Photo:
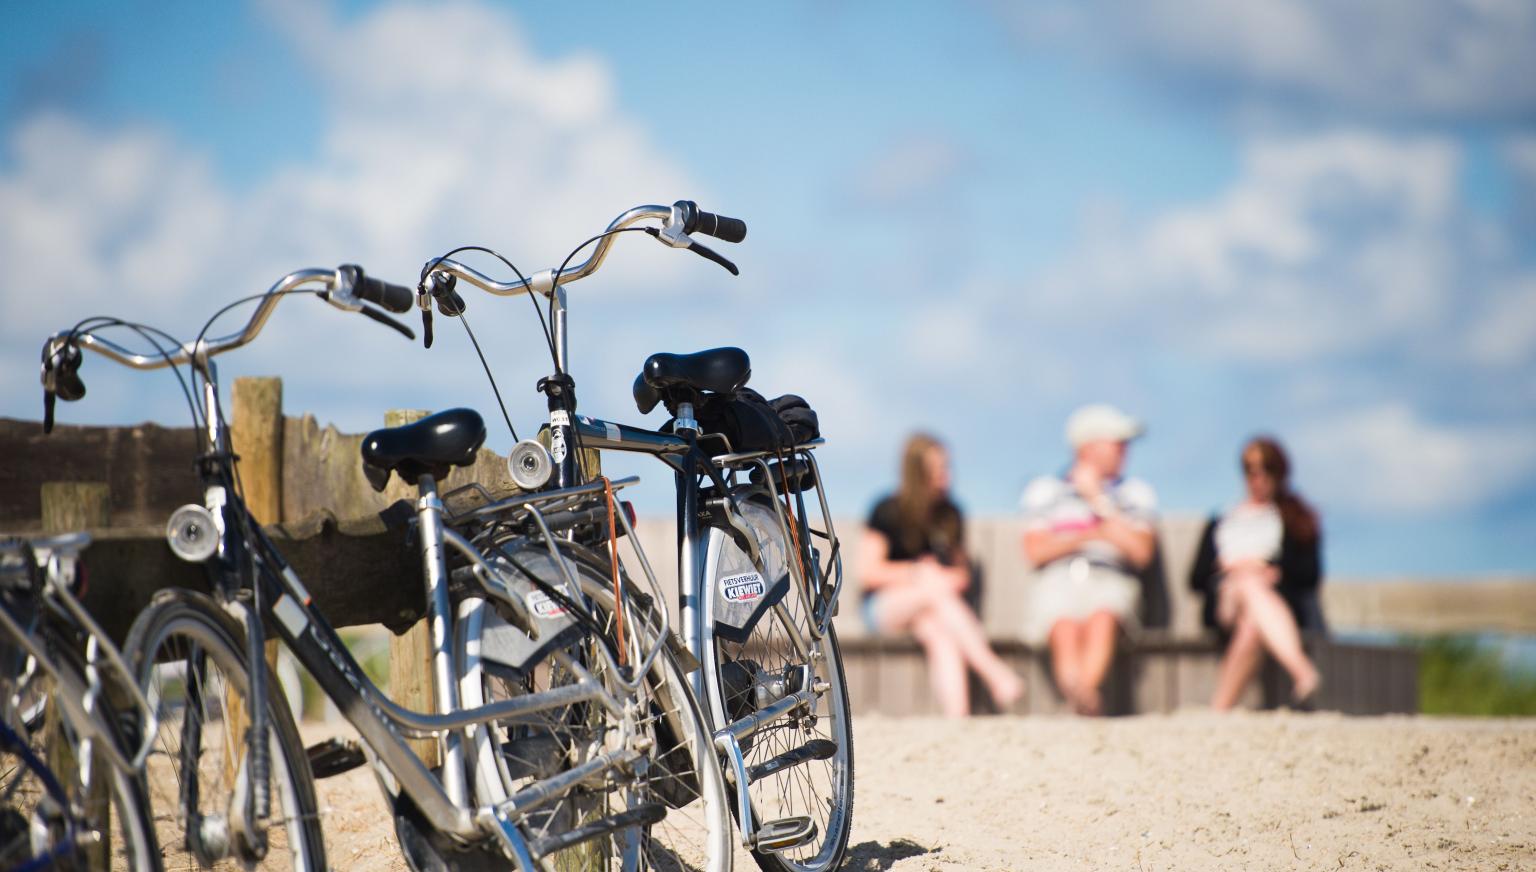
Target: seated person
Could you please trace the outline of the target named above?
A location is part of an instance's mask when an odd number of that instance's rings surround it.
[[[1324,630],[1317,594],[1320,581],[1320,528],[1316,514],[1289,487],[1289,460],[1278,442],[1265,436],[1250,440],[1240,453],[1247,498],[1206,524],[1190,584],[1205,594],[1204,623],[1220,630],[1226,646],[1211,706],[1218,710],[1230,710],[1257,671],[1267,650],[1291,676],[1294,700],[1304,702],[1314,694],[1320,684],[1319,673],[1302,648],[1299,629]]]
[[[1039,477],[1028,484],[1020,501],[1025,512],[1024,553],[1040,572],[1031,592],[1024,636],[1033,645],[1049,644],[1052,672],[1058,688],[1078,714],[1097,715],[1102,712],[1100,688],[1112,664],[1119,628],[1134,626],[1141,593],[1139,575],[1154,558],[1156,497],[1151,487],[1139,479],[1121,477],[1129,441],[1144,433],[1142,424],[1114,407],[1100,404],[1082,407],[1069,417],[1065,435],[1075,455],[1066,475]]]
[[[1022,679],[998,657],[988,644],[982,625],[963,597],[973,581],[964,550],[963,516],[948,494],[950,476],[947,452],[934,438],[919,434],[909,438],[904,451],[900,487],[897,493],[880,501],[871,514],[861,544],[860,564],[864,619],[873,633],[911,632],[925,650],[932,688],[946,717],[964,717],[970,713],[967,668],[977,671],[999,708],[1008,710],[1023,693]]]

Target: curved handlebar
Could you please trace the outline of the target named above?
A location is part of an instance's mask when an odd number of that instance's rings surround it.
[[[150,370],[188,363],[196,359],[205,359],[248,344],[262,329],[281,298],[288,292],[310,283],[323,283],[330,289],[338,288],[338,270],[307,269],[291,273],[273,285],[266,293],[248,322],[240,331],[215,339],[205,339],[197,343],[188,343],[167,355],[137,353],[91,332],[61,331],[50,336],[43,347],[44,365],[70,345],[93,351],[135,369]],[[333,300],[333,304],[349,309],[345,300]]]
[[[728,242],[739,242],[746,237],[746,223],[740,220],[702,211],[691,201],[679,200],[671,206],[647,205],[633,207],[614,219],[599,237],[593,252],[584,262],[561,270],[547,269],[524,279],[507,282],[499,282],[460,262],[447,258],[435,259],[424,265],[421,275],[422,287],[434,273],[454,276],[497,296],[514,296],[530,292],[548,296],[557,284],[563,285],[590,275],[600,267],[609,252],[617,231],[642,221],[660,219],[664,225],[659,228],[646,228],[647,232],[671,247],[688,249],[718,263],[736,275],[736,266],[687,235],[695,231],[714,236]]]
[[[544,295],[550,294],[557,280],[562,285],[586,277],[598,269],[606,257],[615,237],[612,232],[647,219],[669,219],[673,211],[671,207],[654,205],[642,205],[630,209],[613,220],[597,243],[592,254],[583,262],[560,271],[558,277],[552,269],[536,273],[527,279],[508,282],[499,282],[460,262],[447,258],[428,261],[421,274],[424,281],[430,273],[441,272],[456,276],[490,293],[500,296],[514,296],[531,291]]]
[[[415,295],[410,289],[366,276],[359,266],[349,264],[333,269],[310,268],[290,273],[271,286],[262,297],[250,319],[241,330],[222,337],[184,344],[167,355],[136,353],[91,331],[61,331],[49,337],[43,349],[44,379],[47,384],[50,362],[68,361],[78,368],[78,353],[70,348],[89,349],[134,369],[153,370],[206,359],[246,345],[259,334],[280,300],[290,292],[311,284],[324,286],[320,296],[334,307],[379,317],[364,307],[365,302],[375,303],[395,312],[408,311]],[[408,330],[385,319],[387,323],[411,335]]]

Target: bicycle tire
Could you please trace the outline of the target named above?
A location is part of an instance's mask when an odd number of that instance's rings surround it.
[[[317,872],[326,870],[323,841],[311,770],[293,719],[275,679],[266,683],[273,818],[267,830],[268,852],[259,862],[241,855],[225,814],[231,793],[243,767],[245,739],[230,735],[236,705],[249,710],[249,675],[242,628],[207,595],[173,588],[159,592],[133,623],[125,649],[137,677],[160,717],[157,746],[146,767],[146,784],[160,842],[172,866],[184,858],[206,869],[296,869]],[[189,820],[186,784],[195,785],[199,832],[208,834],[201,852],[196,851],[182,822]],[[188,780],[185,762],[190,749],[200,778]],[[214,784],[216,797],[209,802],[204,781]],[[197,742],[197,748],[184,747],[188,738]]]
[[[660,803],[666,806],[665,818],[645,827],[636,846],[622,831],[609,834],[605,846],[570,849],[584,853],[546,858],[550,867],[681,870],[728,871],[732,860],[732,831],[723,778],[716,762],[709,734],[685,676],[670,650],[664,648],[647,675],[644,727],[655,744],[645,774],[624,788],[631,793],[619,803],[631,806]],[[519,786],[519,772],[535,762],[524,758],[538,755],[540,741],[552,737],[562,756],[568,760],[575,749],[562,746],[562,727],[546,727],[517,739],[511,726],[501,726],[493,744],[483,732],[472,745],[478,801],[486,805],[502,801]],[[467,707],[523,690],[546,689],[559,683],[558,656],[549,657],[535,685],[512,686],[468,653],[482,649],[477,620],[460,621],[461,702]],[[591,603],[606,635],[612,636],[614,598],[606,561],[570,543],[561,543],[584,595]],[[626,597],[628,648],[631,652],[646,650],[655,640],[641,634],[652,625],[654,604],[648,598]],[[531,844],[540,842],[561,827],[568,827],[591,809],[558,809],[519,822]],[[526,569],[554,569],[542,542],[523,557],[542,555],[542,561],[521,560]],[[601,658],[576,651],[574,655],[595,672],[601,670]],[[530,751],[520,754],[517,742],[526,742]],[[558,588],[565,585],[553,577],[546,580]],[[601,713],[601,707],[589,704],[585,708]]]
[[[45,867],[69,870],[97,867],[104,858],[108,870],[162,870],[161,859],[150,818],[143,782],[136,774],[115,769],[104,756],[94,755],[91,778],[107,778],[108,798],[104,806],[90,796],[90,786],[80,782],[85,770],[78,766],[66,774],[49,770],[74,807],[82,810],[84,817],[73,824],[85,836],[81,846]],[[19,741],[26,743],[35,761],[42,762],[49,755],[44,743],[50,739],[78,749],[84,732],[63,707],[47,703],[48,695],[58,692],[56,684],[45,670],[36,671],[31,681],[45,683],[22,690],[11,685],[8,691],[26,695],[37,704],[19,706],[15,715],[27,710],[30,716],[11,726]],[[0,825],[0,869],[27,868],[28,861],[17,861],[12,823],[33,815],[19,811],[18,805],[35,812],[31,799],[41,795],[41,785],[22,782],[41,778],[24,760],[15,766],[7,765],[10,757],[22,758],[19,748],[0,752],[0,792],[8,801],[0,804],[6,823]],[[86,688],[83,658],[76,643],[45,623],[38,635],[55,667],[72,675],[75,687]],[[103,695],[95,700],[97,722],[119,749],[129,749],[136,743],[110,700]],[[83,846],[106,843],[107,856]],[[105,838],[88,836],[91,831],[101,834],[105,830]],[[54,725],[62,732],[49,736]]]
[[[758,676],[773,677],[804,661],[793,652],[788,626],[805,639],[811,649],[814,679],[828,685],[808,712],[794,712],[742,743],[744,762],[749,771],[819,739],[833,743],[831,757],[803,761],[754,779],[748,786],[755,826],[786,818],[809,817],[818,829],[814,840],[782,851],[751,850],[754,859],[765,872],[825,872],[841,866],[851,833],[854,787],[852,724],[845,675],[835,632],[830,628],[820,640],[810,640],[809,617],[799,594],[791,589],[751,627],[744,641],[733,641],[716,633],[716,585],[722,582],[718,561],[725,548],[737,547],[725,531],[711,527],[709,552],[698,618],[707,712],[716,731],[759,708],[744,688],[756,686]],[[785,559],[793,559],[794,551],[775,522],[752,524],[761,536],[773,537],[771,543]],[[775,512],[770,497],[755,494],[745,500],[744,511]]]

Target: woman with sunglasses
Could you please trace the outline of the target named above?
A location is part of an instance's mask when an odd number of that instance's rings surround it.
[[[1317,515],[1290,487],[1288,458],[1277,440],[1261,436],[1248,441],[1240,454],[1247,496],[1206,526],[1191,577],[1192,586],[1205,594],[1205,625],[1217,628],[1227,643],[1211,705],[1219,711],[1232,708],[1268,653],[1291,675],[1293,701],[1307,702],[1321,683],[1319,673],[1303,649],[1300,632],[1325,630],[1317,597],[1321,574],[1320,546],[1321,532]]]

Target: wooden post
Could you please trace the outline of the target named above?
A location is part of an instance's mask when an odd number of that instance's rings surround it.
[[[234,379],[232,394],[233,417],[231,424],[231,439],[234,452],[239,456],[239,472],[246,504],[258,523],[265,525],[282,522],[282,471],[283,441],[282,380],[270,377],[243,377]]]
[[[40,491],[43,529],[45,533],[54,534],[106,527],[109,523],[109,486],[103,482],[47,482],[42,484]]]
[[[109,519],[109,486],[100,482],[48,482],[42,484],[40,493],[44,534],[57,534],[107,527]],[[111,822],[109,789],[110,765],[105,755],[99,751],[93,753],[91,794],[83,800],[89,819],[99,825],[99,840],[85,848],[88,868],[106,869],[110,856]],[[52,696],[47,701],[44,740],[48,765],[66,783],[80,769],[74,744],[61,733],[61,715]]]
[[[430,631],[427,620],[420,620],[404,634],[390,637],[389,658],[389,694],[395,702],[411,710],[432,712],[435,702]],[[388,502],[403,499],[413,502],[417,494],[415,482],[405,482],[395,475],[384,493]],[[409,740],[411,746],[427,766],[437,766],[439,761],[438,740],[430,738]],[[428,416],[430,411],[399,409],[386,412],[384,424],[388,427],[403,426]]]
[[[238,470],[241,489],[247,507],[258,524],[269,524],[282,522],[282,444],[283,428],[281,379],[273,377],[241,377],[234,380],[232,391],[231,445],[238,458]],[[241,740],[249,723],[243,700],[230,689],[225,695],[224,710],[230,726],[228,734],[238,740],[226,748],[225,770],[231,784],[238,771],[238,760],[245,747]],[[268,682],[278,681],[276,667],[280,646],[279,640],[269,639],[265,645],[265,657],[268,667]],[[277,697],[286,699],[280,691]]]

